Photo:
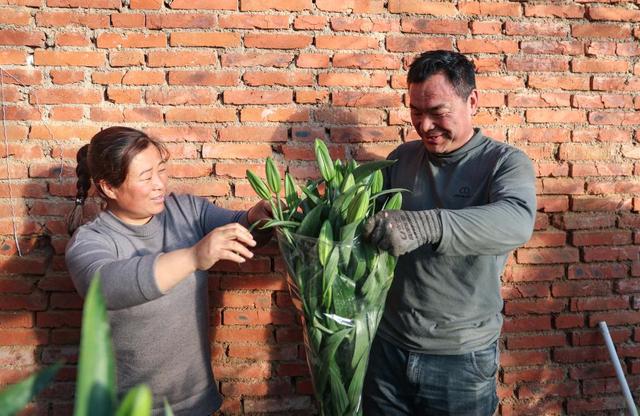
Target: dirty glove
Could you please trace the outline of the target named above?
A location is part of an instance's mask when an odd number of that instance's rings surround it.
[[[363,233],[364,237],[381,249],[390,251],[396,257],[412,251],[423,245],[428,243],[432,244],[440,241],[442,234],[442,224],[438,210],[409,211],[401,210],[393,211],[381,211],[365,222]]]

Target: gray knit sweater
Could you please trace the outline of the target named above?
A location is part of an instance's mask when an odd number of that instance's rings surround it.
[[[425,245],[399,258],[378,334],[393,343],[412,351],[434,354],[461,354],[481,349],[496,340],[500,334],[502,322],[501,310],[503,305],[500,293],[500,278],[509,252],[525,243],[530,237],[533,230],[536,209],[535,180],[532,163],[523,152],[511,146],[489,139],[476,129],[474,136],[463,147],[445,155],[431,155],[420,141],[405,143],[390,154],[388,159],[398,159],[387,171],[386,186],[405,188],[412,192],[403,194],[403,209],[413,211],[439,208],[443,227],[441,242],[437,245]]]
[[[139,383],[146,383],[151,387],[154,398],[154,415],[162,414],[163,397],[167,398],[176,415],[192,416],[209,415],[219,408],[221,400],[211,369],[210,356],[207,271],[199,271],[189,276],[164,295],[155,284],[154,272],[155,262],[160,254],[192,246],[213,229],[231,222],[239,222],[245,213],[222,209],[199,197],[169,194],[165,202],[165,210],[151,219],[147,224],[139,226],[125,224],[108,211],[103,212],[93,221],[79,228],[70,241],[66,250],[66,262],[74,284],[79,293],[84,297],[94,273],[99,272],[110,319],[117,366],[117,381],[120,395]]]

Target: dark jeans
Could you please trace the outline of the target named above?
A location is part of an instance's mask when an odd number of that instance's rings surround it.
[[[499,361],[499,353],[497,341],[486,349],[460,355],[435,355],[410,352],[402,349],[376,336],[372,346],[363,392],[363,416],[427,415],[432,416],[448,415],[457,416],[492,416],[497,407],[496,377]]]

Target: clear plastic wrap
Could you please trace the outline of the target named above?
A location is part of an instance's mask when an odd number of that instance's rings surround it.
[[[293,302],[301,317],[307,358],[320,414],[326,416],[362,415],[362,390],[371,344],[383,312],[386,295],[392,281],[396,258],[361,241],[357,233],[350,244],[311,238],[285,231],[277,230],[279,246],[288,268],[288,284]]]

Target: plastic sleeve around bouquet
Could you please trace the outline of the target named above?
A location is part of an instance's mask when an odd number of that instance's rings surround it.
[[[387,292],[392,281],[396,258],[386,252],[382,252],[356,238],[350,244],[321,240],[292,233],[287,230],[277,230],[278,244],[288,268],[288,284],[292,300],[301,317],[308,363],[311,373],[314,390],[321,416],[362,415],[361,394],[371,345],[383,311]]]

